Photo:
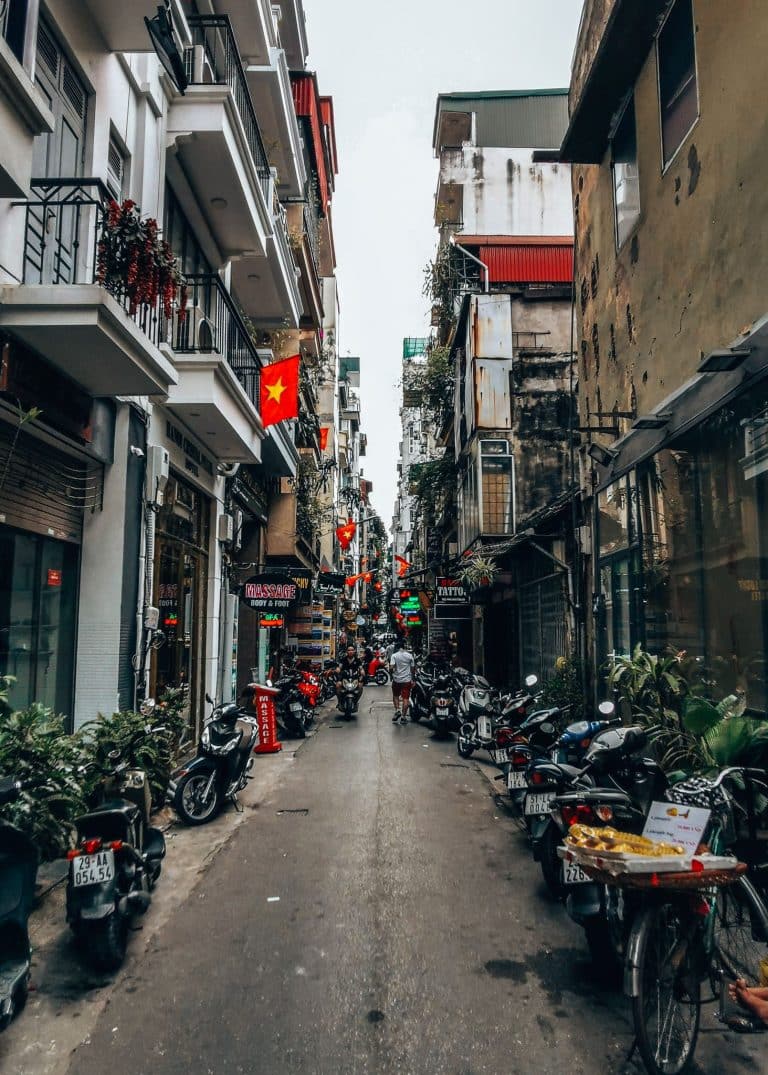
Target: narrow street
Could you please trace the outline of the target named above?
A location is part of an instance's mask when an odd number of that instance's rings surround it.
[[[128,961],[94,1030],[71,1055],[69,1075],[234,1075],[238,1073],[329,1075],[477,1075],[507,1072],[597,1075],[640,1072],[640,1063],[624,1063],[631,1041],[628,1004],[619,992],[595,983],[579,931],[560,908],[546,899],[518,827],[496,803],[481,761],[461,762],[453,742],[436,740],[426,727],[392,725],[387,688],[367,688],[357,724],[347,726],[329,718],[284,768],[274,791],[251,802],[248,816],[165,927],[153,935],[152,910],[144,924],[151,937],[145,957]],[[768,1070],[758,1064],[759,1041],[703,1033],[698,1054],[701,1072]],[[89,998],[72,990],[61,998],[59,1016],[68,1021],[82,1012]],[[6,1051],[0,1064],[3,1072],[36,1075],[39,1068]],[[705,1008],[704,1027],[713,1025]]]

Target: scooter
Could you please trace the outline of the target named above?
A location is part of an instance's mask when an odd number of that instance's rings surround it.
[[[133,739],[123,751],[117,749],[110,751],[101,786],[102,800],[96,808],[76,819],[77,837],[76,847],[68,852],[69,870],[66,895],[66,918],[89,960],[97,970],[107,972],[117,970],[124,960],[129,926],[135,914],[145,914],[151,902],[151,892],[159,877],[166,848],[162,831],[150,825],[151,798],[149,782],[143,769],[131,767],[129,762],[134,744]]]
[[[367,678],[380,686],[386,685],[389,681],[389,675],[387,669],[386,662],[381,658],[380,653],[376,652],[368,665],[367,672]]]
[[[34,893],[38,861],[36,848],[28,836],[11,823],[0,822],[0,1030],[4,1030],[27,1001],[31,962],[28,924]],[[10,777],[0,778],[0,806],[18,801],[23,790],[40,785],[40,780],[17,781]]]
[[[299,687],[301,680],[300,674],[295,672],[289,672],[272,683],[269,679],[267,685],[276,687],[280,692],[275,700],[276,717],[279,728],[285,737],[305,738],[314,717]]]
[[[355,718],[357,714],[357,710],[361,692],[358,679],[342,678],[340,688],[338,694],[338,704],[337,706],[344,720],[350,720]]]
[[[458,685],[454,677],[447,669],[437,675],[434,681],[430,701],[430,718],[436,735],[448,735],[452,729],[457,728],[459,723],[457,698],[458,690]]]
[[[237,793],[245,787],[254,764],[253,749],[258,743],[258,720],[234,702],[223,706],[215,706],[199,740],[196,757],[175,773],[169,789],[170,798],[180,819],[190,826],[201,825],[211,820],[228,799],[238,808]],[[214,704],[207,694],[208,704]]]

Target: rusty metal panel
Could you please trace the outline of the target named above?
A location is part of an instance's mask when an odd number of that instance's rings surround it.
[[[472,357],[500,359],[511,358],[513,353],[511,301],[511,297],[505,294],[499,295],[483,294],[473,297],[470,313],[470,346]]]
[[[476,428],[486,430],[511,430],[510,377],[512,360],[488,360],[476,359],[474,363],[475,381],[475,400]]]

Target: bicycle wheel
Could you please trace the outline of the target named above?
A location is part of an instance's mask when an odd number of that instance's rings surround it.
[[[670,902],[651,907],[640,914],[633,925],[640,977],[638,992],[633,1001],[633,1017],[638,1048],[647,1070],[652,1075],[679,1075],[687,1070],[693,1058],[699,1029],[700,1011],[700,978],[692,969],[688,951],[695,942],[697,924],[688,910],[680,904]]]
[[[750,882],[743,878],[737,884],[719,889],[715,900],[714,943],[723,970],[728,979],[744,979],[749,987],[760,984],[760,964],[768,955],[768,936],[765,929],[768,911]]]

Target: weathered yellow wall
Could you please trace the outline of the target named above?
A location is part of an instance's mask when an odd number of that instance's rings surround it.
[[[700,118],[663,175],[655,47],[649,54],[636,85],[635,99],[640,185],[641,217],[634,234],[616,254],[612,185],[608,154],[600,166],[573,165],[573,191],[577,214],[577,320],[580,324],[580,395],[582,422],[590,411],[614,408],[646,413],[695,372],[702,354],[727,345],[768,309],[766,217],[768,210],[768,16],[763,0],[694,0]],[[585,285],[587,300],[582,313],[581,293]]]

